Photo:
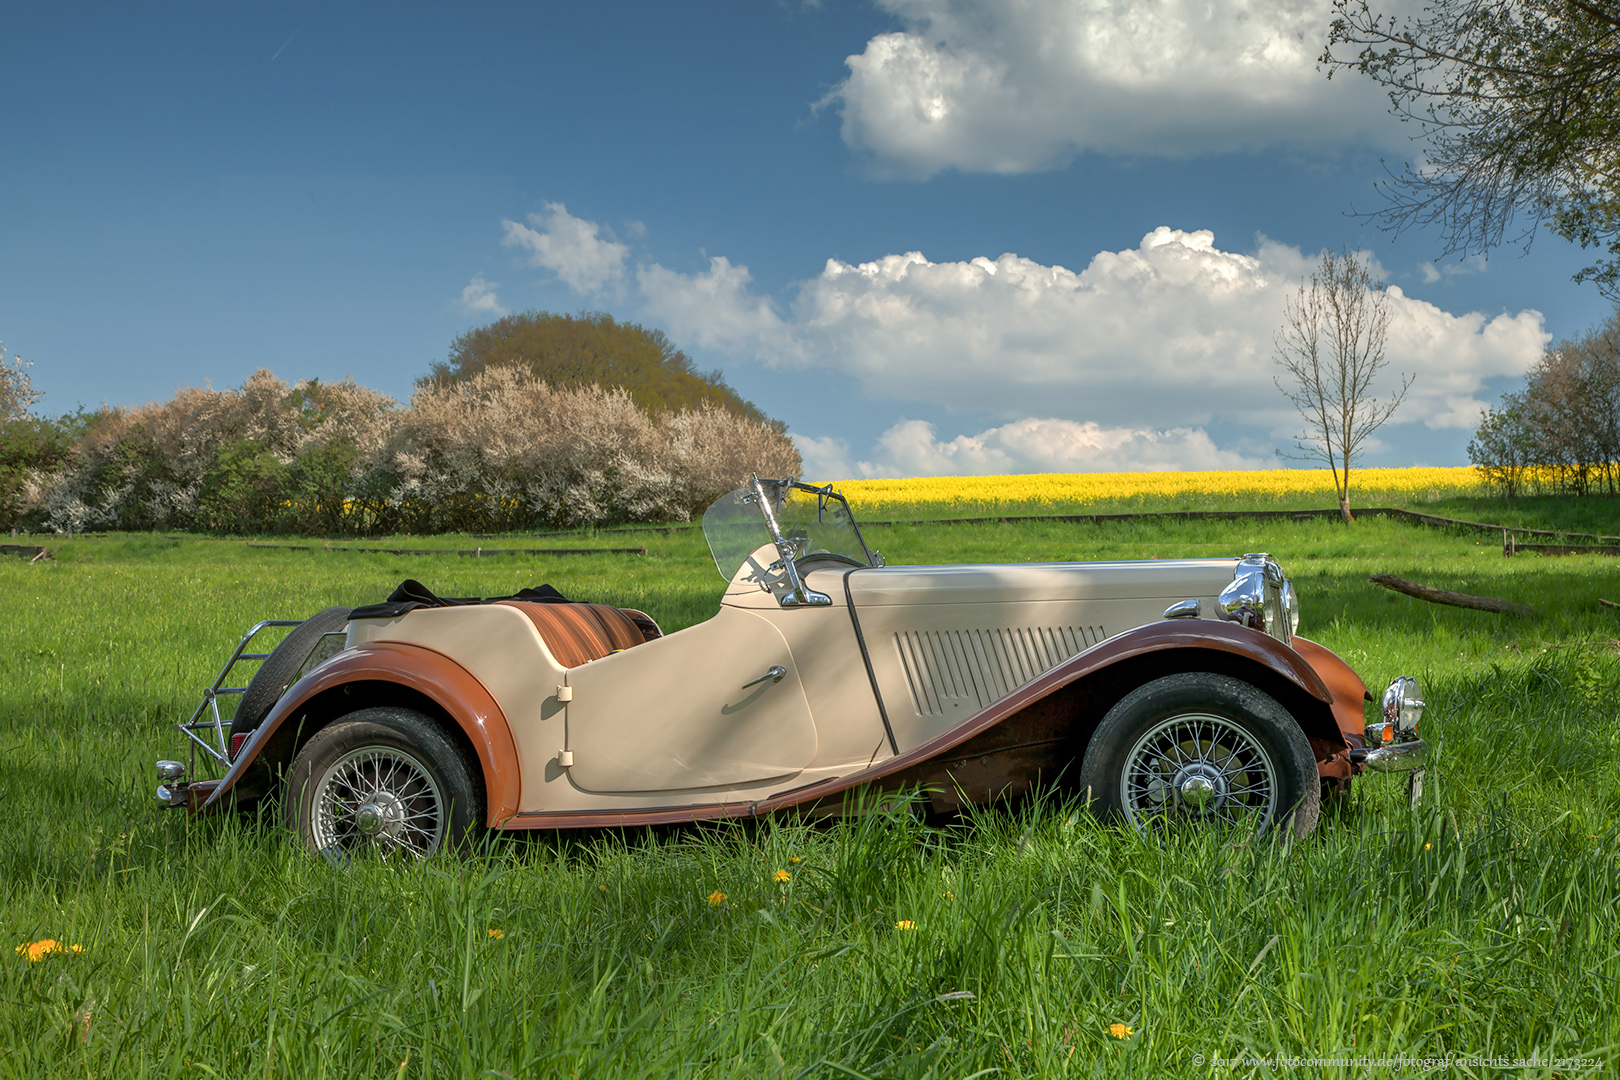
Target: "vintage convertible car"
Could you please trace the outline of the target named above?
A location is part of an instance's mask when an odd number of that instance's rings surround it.
[[[1315,826],[1324,788],[1344,787],[1363,768],[1421,775],[1428,747],[1415,730],[1424,705],[1414,679],[1396,678],[1368,725],[1365,684],[1338,656],[1295,633],[1299,606],[1291,584],[1271,557],[997,565],[891,566],[867,547],[846,501],[831,488],[758,478],[710,507],[702,526],[726,588],[712,619],[665,636],[647,613],[567,600],[547,586],[502,599],[447,601],[408,581],[385,604],[331,609],[303,622],[262,622],[245,637],[183,729],[217,778],[189,780],[184,762],[159,762],[159,804],[196,810],[248,803],[279,791],[288,823],[312,849],[338,858],[361,847],[426,856],[477,831],[641,825],[752,815],[785,809],[832,814],[883,801],[868,794],[920,788],[938,814],[1024,792],[1040,781],[1080,789],[1100,815],[1146,829],[1180,822],[1307,832]],[[253,635],[270,626],[293,627],[271,654],[248,652]],[[247,688],[225,687],[234,664],[263,661]],[[228,724],[218,702],[230,693],[241,696]]]

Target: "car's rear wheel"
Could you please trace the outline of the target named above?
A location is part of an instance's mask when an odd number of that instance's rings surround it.
[[[440,727],[421,714],[401,708],[383,707],[360,710],[319,730],[298,753],[290,769],[285,805],[288,824],[308,848],[340,863],[355,854],[370,853],[385,858],[419,859],[467,842],[480,829],[483,813],[482,788],[473,762]]]
[[[1093,734],[1078,777],[1099,816],[1145,830],[1180,824],[1265,830],[1285,822],[1300,837],[1315,828],[1320,811],[1320,781],[1308,739],[1290,714],[1266,693],[1237,679],[1210,673],[1185,673],[1163,677],[1134,690],[1111,709]]]

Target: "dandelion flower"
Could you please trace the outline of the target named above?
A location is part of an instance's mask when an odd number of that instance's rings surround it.
[[[489,928],[488,933],[489,938],[497,940],[504,938],[504,932],[497,928]]]
[[[899,930],[911,930],[915,928],[914,922],[910,920],[902,920],[895,923],[895,928]]]
[[[790,881],[791,875],[789,871],[785,869],[778,869],[772,877],[775,882],[784,884]]]
[[[723,892],[716,890],[707,897],[707,902],[711,907],[718,908],[722,906],[727,898]]]
[[[67,946],[53,939],[47,938],[36,942],[20,944],[15,950],[18,955],[25,955],[31,963],[40,961],[47,955],[54,952],[63,952],[71,950],[76,953],[84,951],[82,945]]]
[[[798,856],[793,856],[788,859],[789,865],[797,865],[802,862],[802,858]]]
[[[1109,1034],[1117,1039],[1127,1041],[1132,1038],[1134,1032],[1133,1028],[1122,1023],[1115,1023],[1109,1026]]]

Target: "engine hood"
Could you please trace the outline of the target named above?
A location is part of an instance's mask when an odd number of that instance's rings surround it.
[[[1202,559],[884,567],[858,570],[848,576],[850,595],[858,607],[1019,602],[1152,599],[1169,601],[1215,596],[1232,581],[1238,559]]]

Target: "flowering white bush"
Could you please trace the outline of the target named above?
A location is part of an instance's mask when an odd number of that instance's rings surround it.
[[[553,387],[524,371],[503,367],[486,371],[466,382],[420,388],[407,407],[351,381],[289,385],[262,369],[237,390],[183,389],[166,402],[100,412],[63,466],[26,476],[22,501],[31,518],[59,531],[100,528],[357,533],[384,531],[486,531],[627,521],[681,521],[750,476],[797,473],[799,456],[787,438],[769,426],[710,405],[651,417],[619,389]]]

